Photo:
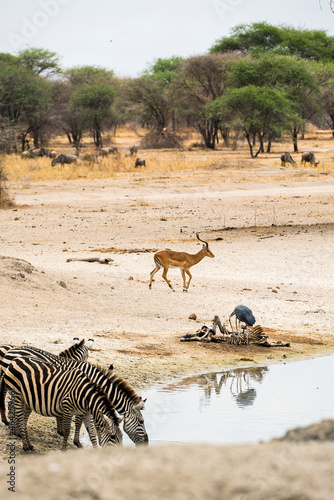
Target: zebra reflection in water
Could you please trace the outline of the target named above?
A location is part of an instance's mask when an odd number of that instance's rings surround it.
[[[197,377],[198,384],[204,388],[204,397],[201,397],[200,402],[200,406],[209,406],[212,394],[213,393],[219,396],[223,387],[230,381],[230,391],[238,406],[243,407],[249,406],[253,404],[256,398],[256,390],[251,385],[252,381],[260,383],[268,369],[265,365],[264,367],[248,368],[241,368],[221,373],[214,373],[204,374]]]

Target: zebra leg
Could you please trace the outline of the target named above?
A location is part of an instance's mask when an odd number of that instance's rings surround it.
[[[23,451],[34,451],[34,448],[29,439],[27,428],[28,419],[32,411],[22,400],[17,397],[15,400],[15,414],[17,422],[17,426],[21,437],[23,442]]]
[[[68,440],[70,432],[71,424],[73,413],[74,407],[70,400],[65,398],[63,402],[63,414],[62,418],[63,428],[63,438],[62,451],[66,451],[68,448]]]
[[[98,447],[98,443],[96,434],[95,429],[94,420],[91,414],[87,412],[87,414],[83,416],[83,418],[84,424],[89,435],[90,440],[93,446],[94,447]]]
[[[57,427],[57,433],[61,436],[63,436],[63,418],[61,415],[60,417],[56,417]]]
[[[78,415],[76,416],[75,417],[75,432],[73,442],[76,447],[81,448],[82,448],[82,446],[80,442],[80,431],[82,423],[82,417]]]

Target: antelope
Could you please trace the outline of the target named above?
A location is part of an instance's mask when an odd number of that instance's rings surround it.
[[[163,272],[162,276],[172,290],[175,291],[172,286],[170,281],[167,278],[167,273],[170,268],[179,268],[183,279],[183,291],[187,293],[192,276],[189,270],[194,265],[199,263],[204,257],[214,258],[214,254],[210,250],[207,242],[201,239],[198,233],[196,233],[197,239],[203,243],[202,248],[197,254],[190,254],[183,252],[178,252],[170,250],[165,250],[155,253],[154,257],[155,267],[150,274],[150,282],[149,287],[151,290],[154,275],[158,272],[160,268],[163,268]],[[188,283],[186,283],[186,273],[189,277]]]

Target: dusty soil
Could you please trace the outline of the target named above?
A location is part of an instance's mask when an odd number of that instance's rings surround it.
[[[1,343],[34,345],[56,353],[70,345],[73,337],[96,339],[90,361],[106,364],[113,362],[115,368],[143,397],[147,387],[187,375],[211,370],[318,355],[334,350],[333,276],[334,272],[333,222],[334,190],[333,175],[313,168],[282,168],[274,160],[249,161],[237,169],[220,166],[218,158],[216,168],[158,173],[133,172],[115,175],[112,179],[32,183],[24,187],[15,181],[9,186],[16,203],[15,208],[0,211],[0,287]],[[257,320],[272,341],[290,342],[291,346],[270,348],[194,342],[181,344],[180,337],[186,333],[193,333],[217,314],[225,322],[236,305],[243,303],[251,308]],[[174,269],[168,272],[176,293],[171,291],[158,272],[151,291],[148,286],[154,251],[167,248],[195,253],[200,247],[195,232],[208,241],[215,258],[205,259],[192,269],[193,278],[188,293],[183,293],[180,271]],[[194,453],[194,470],[190,464],[188,473],[204,469],[222,489],[239,456],[247,468],[236,475],[252,475],[250,462],[257,455],[266,464],[271,445],[219,448],[215,459],[210,447],[203,447],[204,459],[200,465],[195,459],[201,457],[201,450]],[[149,464],[156,460],[167,466],[172,477],[182,459],[188,460],[194,451],[186,446],[179,457],[175,449],[149,450],[146,464],[145,451],[121,450],[116,453],[112,466],[116,471],[119,455],[134,466],[140,458],[149,475]],[[29,421],[31,438],[40,454],[59,449],[59,441],[49,420],[34,416]],[[325,443],[309,455],[308,444],[298,449],[297,456],[310,456],[295,473],[308,474],[314,460],[333,455],[333,444]],[[320,488],[317,496],[249,496],[241,490],[237,498],[327,498]],[[29,486],[39,473],[25,459],[22,463],[22,479],[29,476]],[[109,265],[67,260],[67,258],[107,257],[112,259]],[[7,462],[6,429],[0,424],[1,462]],[[77,493],[73,491],[62,498],[107,498],[104,493]],[[215,467],[226,453],[231,453],[231,462],[225,462],[216,479]],[[83,455],[90,464],[96,455],[86,450]],[[128,498],[123,491],[114,498]],[[193,312],[197,315],[197,321],[188,319]],[[272,452],[274,457],[280,444],[275,444]],[[18,498],[32,498],[27,492]],[[74,468],[71,474],[85,473]],[[54,464],[53,459],[47,459],[48,466]],[[155,498],[149,492],[146,498]]]

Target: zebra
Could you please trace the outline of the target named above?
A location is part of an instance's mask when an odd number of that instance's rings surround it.
[[[2,372],[6,370],[12,361],[14,359],[18,357],[24,357],[26,356],[33,357],[40,360],[50,362],[57,361],[60,355],[60,364],[65,363],[70,359],[81,361],[86,361],[89,355],[89,351],[95,341],[90,338],[86,344],[84,338],[79,342],[79,338],[74,338],[75,343],[67,349],[64,350],[57,355],[45,351],[36,347],[25,346],[19,347],[14,347],[7,345],[0,346],[0,381],[3,375]],[[1,413],[1,418],[3,422],[7,421],[6,415]]]
[[[82,362],[61,357],[42,351],[44,356],[48,355],[47,360],[45,357],[41,359],[46,361],[69,368],[77,368],[83,371],[90,379],[101,387],[106,393],[120,415],[124,417],[123,428],[135,445],[142,444],[148,444],[148,438],[141,410],[143,410],[145,402],[124,379],[112,373],[112,365],[107,369],[90,363]],[[76,418],[74,443],[77,447],[81,447],[79,436],[82,421]],[[8,366],[13,358],[21,355],[22,351],[13,349],[7,353],[10,358],[8,364],[6,355],[2,361],[3,365]],[[57,419],[57,432],[61,433],[62,424],[60,419]],[[1,418],[4,423],[8,422],[5,412],[1,412]],[[36,358],[37,352],[35,351],[30,355]],[[29,356],[27,350],[22,355]]]
[[[136,446],[141,444],[148,445],[149,442],[146,430],[143,416],[141,412],[144,409],[146,400],[143,400],[127,382],[119,376],[111,371],[101,366],[91,365],[88,363],[79,363],[80,367],[89,377],[93,381],[104,390],[114,406],[116,410],[123,418],[123,429]],[[77,447],[81,447],[79,439],[79,435],[82,422],[81,417],[75,417],[75,428],[74,443]]]
[[[92,422],[93,418],[97,431],[100,445],[104,446],[108,444],[118,444],[122,442],[122,433],[119,427],[120,419],[117,415],[114,407],[105,392],[88,378],[81,370],[53,364],[27,357],[14,359],[5,372],[0,384],[0,410],[3,411],[5,403],[4,396],[6,386],[17,394],[14,400],[15,414],[20,434],[23,439],[23,451],[33,451],[34,447],[30,442],[27,430],[27,422],[32,410],[44,416],[61,417],[63,441],[62,449],[67,451],[72,415],[80,415],[85,424],[93,445],[97,445]],[[110,419],[109,424],[103,415],[105,415]]]
[[[90,349],[94,343],[94,339],[88,339],[88,343],[85,343],[85,339],[79,340],[76,336],[73,340],[73,345],[66,349],[62,351],[57,355],[42,350],[36,347],[29,346],[25,346],[17,347],[10,345],[4,345],[0,346],[0,372],[3,367],[3,359],[8,353],[8,357],[5,359],[9,361],[9,356],[8,351],[15,349],[15,350],[19,349],[22,353],[23,356],[26,351],[28,355],[33,355],[33,353],[40,356],[40,359],[48,360],[49,355],[54,356],[61,356],[61,357],[74,359],[80,361],[87,361],[89,354]],[[16,356],[19,354],[15,352]]]

